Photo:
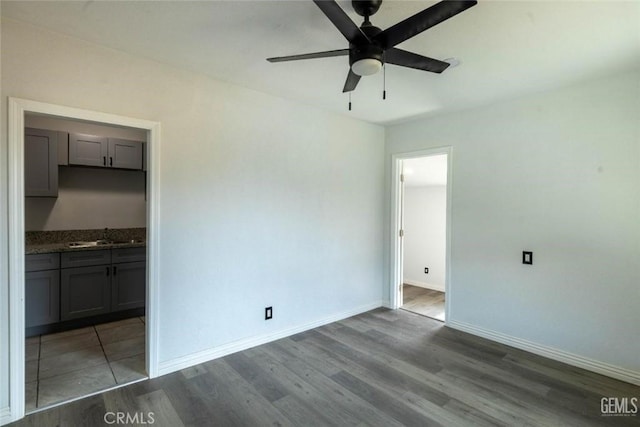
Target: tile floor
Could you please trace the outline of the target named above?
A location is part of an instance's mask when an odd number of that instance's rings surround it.
[[[115,322],[102,324],[48,335],[26,338],[26,408],[27,412],[114,386],[146,377],[145,368],[145,332],[144,317],[136,317]]]
[[[436,319],[436,320],[445,321],[445,293],[438,291],[405,284],[403,286],[403,304],[402,308],[409,311]]]

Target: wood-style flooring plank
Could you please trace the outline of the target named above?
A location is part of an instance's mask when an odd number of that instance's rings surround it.
[[[332,363],[327,359],[321,365],[304,363],[309,353],[307,346],[302,346],[292,345],[286,340],[281,340],[271,345],[261,347],[258,351],[266,353],[277,359],[294,373],[312,383],[321,393],[332,398],[334,405],[342,407],[360,421],[359,425],[363,423],[367,425],[384,425],[390,427],[398,427],[403,425],[385,414],[369,403],[331,379],[332,376],[342,371],[336,363]]]
[[[625,383],[445,327],[441,322],[401,310],[376,309],[360,315],[157,378],[141,382],[27,416],[11,426],[83,426],[104,425],[105,412],[154,413],[155,425],[186,426],[376,426],[387,427],[440,425],[457,427],[472,426],[640,426],[640,414],[634,417],[603,417],[600,413],[600,400],[604,397],[640,397],[640,387]]]

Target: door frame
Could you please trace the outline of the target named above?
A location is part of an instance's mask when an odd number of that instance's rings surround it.
[[[450,321],[452,309],[451,286],[451,237],[452,223],[451,218],[452,172],[453,146],[444,146],[435,148],[409,152],[392,154],[391,177],[391,200],[392,208],[390,221],[391,239],[392,243],[390,253],[389,308],[397,309],[402,306],[401,289],[403,274],[403,243],[400,234],[402,223],[401,176],[403,160],[446,154],[447,158],[446,214],[445,282],[445,325]]]
[[[89,110],[9,97],[8,122],[8,258],[9,288],[8,314],[9,318],[9,391],[10,417],[12,421],[25,417],[25,281],[24,160],[24,138],[25,114],[29,113],[143,129],[147,131],[147,142],[145,146],[147,157],[147,278],[146,289],[147,293],[145,314],[146,338],[146,369],[150,378],[158,377],[158,337],[159,227],[159,189],[160,143],[161,123]]]

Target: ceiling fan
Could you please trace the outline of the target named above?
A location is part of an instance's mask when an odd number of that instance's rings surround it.
[[[341,56],[349,56],[350,69],[342,92],[350,92],[354,90],[362,76],[375,74],[387,63],[441,74],[450,64],[449,63],[396,48],[398,44],[456,15],[477,4],[477,0],[444,0],[384,30],[373,25],[368,18],[376,13],[382,4],[382,0],[352,0],[353,9],[360,15],[364,17],[364,21],[359,28],[334,0],[312,0],[349,42],[349,48],[320,52],[280,57],[266,58],[270,62],[279,62]]]

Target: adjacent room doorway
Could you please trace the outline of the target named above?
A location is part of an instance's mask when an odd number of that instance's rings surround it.
[[[423,152],[411,153],[394,158],[394,178],[395,202],[394,235],[395,247],[393,263],[394,269],[394,292],[392,296],[392,306],[436,319],[444,322],[450,302],[448,296],[449,273],[450,195],[450,147]]]
[[[145,180],[147,197],[146,208],[147,233],[146,238],[146,309],[144,313],[144,333],[146,337],[144,345],[144,364],[147,375],[151,378],[158,376],[157,345],[158,325],[157,320],[158,234],[158,203],[160,123],[69,107],[15,98],[9,98],[8,138],[9,156],[8,161],[9,193],[8,198],[9,240],[9,354],[11,369],[9,381],[10,419],[15,420],[22,418],[25,414],[25,369],[25,231],[25,145],[24,147],[26,115],[53,117],[88,123],[95,123],[139,129],[146,133],[146,142],[145,146],[148,169]]]

